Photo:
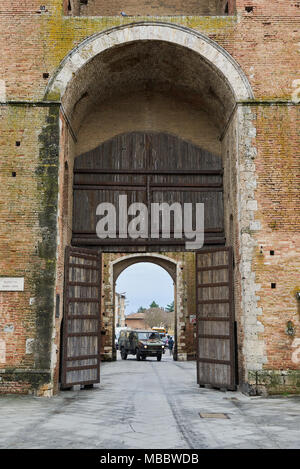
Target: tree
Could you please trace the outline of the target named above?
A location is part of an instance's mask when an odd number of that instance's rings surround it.
[[[168,312],[174,312],[174,299],[171,303],[166,306],[165,310]]]
[[[150,308],[159,308],[159,305],[154,301],[152,301],[151,305],[150,303]]]
[[[174,315],[159,307],[153,307],[155,308],[150,308],[146,310],[145,311],[145,321],[146,327],[152,328],[153,327],[163,327],[167,329],[167,330],[172,329],[174,329]]]
[[[141,306],[140,306],[137,311],[137,313],[142,313],[146,311],[146,308],[145,308]]]

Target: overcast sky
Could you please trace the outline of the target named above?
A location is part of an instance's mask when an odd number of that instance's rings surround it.
[[[174,292],[173,281],[168,273],[162,268],[152,263],[138,263],[129,267],[122,272],[118,278],[116,284],[116,292],[121,293],[126,293],[127,304],[125,314],[135,313],[140,306],[149,307],[153,300],[161,306],[165,307],[173,301],[174,297]]]

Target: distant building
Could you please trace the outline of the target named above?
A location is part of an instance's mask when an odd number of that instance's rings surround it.
[[[150,329],[155,326],[156,328],[161,326],[173,330],[174,326],[174,312],[170,313],[166,312],[163,308],[159,307],[145,309],[143,312],[133,313],[129,315],[125,316],[125,324],[128,328],[139,329]]]
[[[143,312],[137,312],[139,313],[135,313],[125,316],[125,324],[128,328],[137,329],[144,329],[146,328],[145,321],[145,313]]]

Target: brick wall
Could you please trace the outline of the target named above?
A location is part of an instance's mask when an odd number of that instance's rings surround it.
[[[259,15],[266,16],[270,18],[286,16],[299,16],[300,4],[299,0],[240,0],[236,0],[236,7],[239,12],[249,15]]]
[[[5,390],[9,382],[19,379],[21,387],[28,388],[28,381],[35,382],[37,388],[44,384],[44,379],[49,380],[53,310],[56,239],[57,166],[58,144],[57,128],[58,124],[58,107],[34,107],[20,104],[13,106],[0,106],[1,189],[1,229],[0,242],[1,276],[24,277],[24,292],[0,292],[0,342],[5,345],[5,354],[1,357],[0,370],[0,392],[2,385]]]
[[[55,5],[60,2],[52,0],[53,6],[49,5],[49,12],[30,15],[17,15],[13,18],[5,11],[1,16],[1,27],[0,35],[3,46],[0,51],[1,79],[5,81],[6,99],[42,99],[49,79],[42,74],[52,74],[66,54],[86,37],[105,29],[134,21],[133,17],[129,19],[119,17],[111,18],[84,18],[72,19],[63,17]],[[271,99],[280,98],[289,99],[293,90],[292,83],[298,77],[299,47],[298,9],[284,8],[282,15],[269,16],[246,13],[240,1],[240,11],[243,16],[239,22],[229,17],[223,19],[194,17],[188,18],[171,18],[170,21],[201,31],[223,46],[238,62],[246,73],[253,88],[256,98],[261,99]],[[148,17],[141,17],[135,20],[142,21]],[[246,0],[242,4],[247,5]]]
[[[265,330],[260,334],[265,342],[267,361],[263,368],[272,369],[295,370],[299,368],[300,361],[294,352],[297,347],[295,340],[300,337],[300,302],[296,300],[296,291],[300,290],[300,242],[299,161],[299,125],[300,117],[299,108],[282,106],[269,106],[256,109],[257,135],[257,157],[256,162],[257,182],[256,197],[258,205],[258,212],[256,218],[261,224],[261,229],[257,234],[257,245],[255,263],[255,269],[257,277],[257,283],[261,285],[259,292],[261,312],[260,318]],[[295,335],[289,335],[286,330],[289,320],[293,323],[295,328]]]
[[[0,245],[1,275],[25,277],[25,292],[0,294],[0,340],[5,341],[5,360],[0,363],[2,391],[27,392],[33,389],[48,389],[50,362],[51,324],[55,293],[62,294],[63,272],[63,243],[59,248],[56,293],[53,283],[53,272],[49,266],[55,265],[52,243],[47,251],[38,251],[45,241],[45,231],[55,238],[54,220],[56,216],[55,194],[57,190],[51,168],[57,171],[57,160],[45,159],[44,166],[49,172],[43,180],[40,157],[47,140],[47,128],[52,118],[50,107],[33,105],[43,99],[47,83],[63,58],[87,37],[100,31],[123,24],[149,19],[145,10],[138,17],[122,18],[115,2],[115,18],[84,17],[76,18],[62,16],[62,0],[48,0],[45,11],[40,10],[41,2],[35,1],[9,1],[0,2],[0,34],[2,46],[0,50],[0,102],[6,102],[0,109],[1,220]],[[299,201],[297,189],[299,178],[299,106],[284,104],[292,97],[294,81],[300,79],[299,20],[299,2],[295,0],[236,0],[237,17],[204,18],[186,10],[181,13],[189,16],[176,17],[182,10],[171,11],[173,18],[157,18],[200,31],[225,48],[240,65],[248,77],[259,105],[251,106],[256,133],[251,142],[257,153],[253,161],[256,183],[254,198],[258,204],[254,221],[260,222],[260,229],[250,233],[244,232],[243,237],[254,236],[256,245],[249,259],[256,284],[261,286],[257,293],[257,319],[260,323],[250,341],[255,350],[262,341],[264,349],[261,356],[265,361],[260,371],[254,369],[256,384],[261,372],[282,369],[294,371],[298,369],[299,307],[295,295],[299,287]],[[236,303],[238,313],[240,362],[244,370],[244,330],[248,312],[242,311],[242,297],[247,294],[236,280]],[[239,206],[233,214],[233,235],[230,229],[230,221],[226,219],[228,238],[235,241],[237,263],[239,263],[238,228]],[[235,163],[236,131],[233,126],[229,131],[232,140],[224,146],[229,148],[233,167]],[[26,341],[42,337],[40,348],[26,351]],[[40,302],[30,304],[30,298],[36,298],[42,277],[45,290]],[[68,228],[66,223],[60,230],[60,240],[69,241]],[[295,336],[287,335],[286,330],[288,320],[295,325]],[[186,320],[186,334],[190,345],[193,332]],[[89,129],[83,127],[86,136],[81,140],[88,146],[90,138]],[[8,101],[32,101],[31,105],[13,105]],[[60,162],[60,188],[63,188],[63,161]],[[59,201],[59,218],[63,211],[62,196]],[[70,136],[66,151],[73,152]],[[47,219],[52,222],[52,232],[47,225]],[[243,185],[251,184],[245,175]],[[50,283],[45,272],[51,272]],[[187,6],[195,2],[179,2]],[[188,344],[185,353],[192,353]],[[71,185],[72,165],[69,169]],[[237,266],[236,278],[241,274]],[[276,283],[276,288],[271,289],[271,283]],[[244,8],[253,6],[253,12]],[[56,323],[58,334],[60,318]],[[69,212],[72,204],[69,196]],[[37,380],[31,377],[39,373]],[[57,334],[56,345],[60,345]],[[230,218],[229,203],[227,213]]]

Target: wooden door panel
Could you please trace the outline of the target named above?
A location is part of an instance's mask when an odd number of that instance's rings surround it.
[[[227,338],[222,339],[220,335],[216,335],[209,334],[209,338],[208,336],[205,337],[201,336],[201,340],[199,340],[199,353],[202,358],[207,360],[211,359],[221,361],[230,361],[230,346],[229,342]],[[216,337],[218,338],[216,341]]]
[[[61,384],[63,388],[70,387],[76,384],[86,385],[100,382],[100,339],[101,335],[100,324],[101,286],[101,256],[96,252],[91,250],[67,247],[65,259],[65,293],[62,348],[63,346],[62,363]]]
[[[208,335],[226,335],[230,334],[229,321],[201,321],[199,324],[199,334]]]
[[[234,314],[232,268],[232,248],[216,248],[218,249],[201,251],[197,253],[196,273],[197,305],[197,377],[199,385],[208,385],[219,388],[235,389],[235,366],[234,343]]]
[[[132,132],[126,134],[118,135],[94,149],[76,158],[74,164],[74,183],[73,230],[72,245],[77,246],[101,246],[102,250],[136,251],[137,245],[145,250],[184,250],[187,239],[184,232],[181,238],[174,238],[173,233],[174,224],[171,220],[171,236],[164,236],[161,232],[158,239],[153,240],[150,235],[135,240],[130,238],[125,239],[115,238],[99,239],[96,234],[96,228],[99,218],[96,214],[97,205],[102,202],[111,203],[116,207],[117,221],[118,223],[118,195],[127,195],[128,206],[134,202],[143,202],[149,209],[152,202],[172,204],[178,202],[183,206],[184,203],[204,203],[205,245],[223,245],[225,241],[224,236],[223,205],[223,174],[221,157],[170,134],[146,132]],[[149,233],[151,233],[151,217],[149,217]]]
[[[202,361],[199,365],[199,374],[201,377],[203,383],[208,384],[213,383],[212,385],[217,388],[223,388],[225,387],[223,383],[228,383],[231,379],[231,372],[230,367],[226,366],[223,364],[217,364],[209,362],[206,363]]]

